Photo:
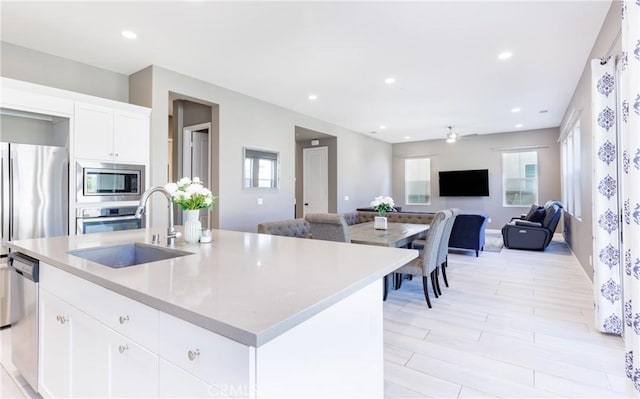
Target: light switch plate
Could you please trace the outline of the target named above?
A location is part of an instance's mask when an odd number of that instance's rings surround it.
[[[345,201],[349,201],[349,196],[347,195],[345,195],[344,198]]]
[[[258,198],[257,200],[257,204],[259,205],[263,205],[263,198]]]

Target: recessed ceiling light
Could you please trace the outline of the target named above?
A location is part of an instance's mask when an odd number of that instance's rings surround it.
[[[411,137],[409,136],[404,136],[404,139],[407,140],[411,139]]]
[[[516,124],[515,127],[518,128],[522,128],[523,126],[523,124],[519,123],[520,124]]]
[[[137,38],[137,34],[135,32],[128,30],[123,30],[121,33],[122,36],[128,39],[135,39]]]
[[[498,59],[503,60],[505,60],[511,58],[513,54],[510,52],[506,51],[504,52],[503,52],[498,55]]]
[[[308,97],[309,100],[314,101],[318,99],[318,96],[314,94],[310,94]]]
[[[378,127],[380,128],[378,129],[382,130],[386,129],[386,126],[384,125],[382,125]]]
[[[386,78],[384,82],[387,84],[391,85],[392,84],[396,82],[396,79],[392,77],[387,77],[389,78]]]
[[[513,113],[517,113],[521,111],[522,110],[518,107],[515,107],[511,109],[512,114]]]

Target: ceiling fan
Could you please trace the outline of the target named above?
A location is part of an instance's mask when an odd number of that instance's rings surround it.
[[[452,130],[452,126],[448,126],[449,131],[446,136],[446,142],[449,143],[454,143],[458,141],[464,137],[467,137],[477,135],[477,133],[475,134],[471,134],[465,135],[463,136],[453,132]]]

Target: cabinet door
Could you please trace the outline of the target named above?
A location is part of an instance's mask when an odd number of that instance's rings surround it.
[[[144,115],[140,115],[115,111],[114,116],[114,160],[123,163],[147,164],[148,160],[150,142],[149,141],[149,118]]]
[[[159,398],[222,398],[226,397],[223,393],[218,391],[216,387],[201,380],[182,369],[161,358],[159,360]]]
[[[73,321],[70,316],[68,304],[45,290],[41,289],[39,303],[39,320],[40,324],[39,343],[39,393],[46,398],[65,398],[70,396],[70,342],[72,325]]]
[[[109,354],[110,362],[109,366],[110,386],[110,397],[119,398],[149,398],[158,396],[158,356],[140,346],[132,341],[117,333],[110,331],[109,346]]]
[[[73,332],[71,339],[71,397],[78,398],[105,398],[109,385],[109,353],[107,328],[90,316],[79,310],[72,308]]]
[[[75,110],[74,124],[75,146],[74,150],[76,158],[112,161],[114,157],[113,154],[113,111],[109,108],[85,104],[76,103]]]

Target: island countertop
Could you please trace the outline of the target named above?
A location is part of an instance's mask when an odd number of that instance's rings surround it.
[[[69,254],[67,251],[136,242],[151,243],[152,236],[158,229],[146,229],[15,241],[8,244],[11,249],[36,258],[43,262],[154,308],[246,345],[257,347],[278,336],[410,261],[419,254],[414,250],[389,248],[220,230],[212,230],[213,242],[206,244],[187,244],[179,238],[174,248],[193,253],[187,256],[117,269],[104,266]]]

